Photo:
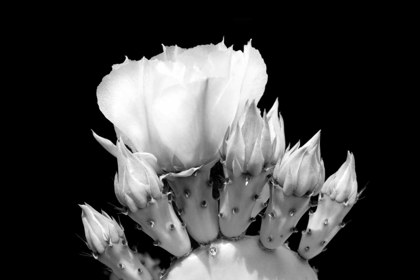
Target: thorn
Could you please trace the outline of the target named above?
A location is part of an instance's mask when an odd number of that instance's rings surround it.
[[[154,247],[155,246],[159,246],[161,244],[160,241],[157,240],[153,242]]]
[[[143,230],[141,226],[142,225],[136,224],[135,226],[135,230],[136,229],[140,231],[142,231]]]
[[[347,224],[351,222],[351,220],[347,221],[349,222],[342,222],[338,225],[342,228],[344,228]]]
[[[356,202],[358,202],[360,200],[365,198],[366,196],[361,197],[362,193],[365,191],[367,186],[369,182],[366,183],[366,184],[362,189],[356,196]]]
[[[325,219],[323,223],[325,226],[328,225],[328,219]]]
[[[326,248],[325,246],[321,252],[325,252],[327,250],[327,246]]]
[[[109,202],[107,203],[110,205],[116,210],[120,212],[126,212],[128,211],[127,207],[123,206],[124,207],[119,207]]]
[[[250,217],[249,221],[252,223],[252,222],[256,221],[256,218],[254,217]]]
[[[153,228],[155,223],[153,220],[151,220],[148,222],[149,226]]]
[[[137,270],[139,274],[142,274],[143,272],[144,271],[140,268],[137,269]]]
[[[207,206],[207,203],[204,199],[201,203],[201,207],[204,208],[208,207]]]
[[[296,212],[296,210],[292,208],[289,212],[289,214],[292,218]]]
[[[232,209],[232,213],[235,214],[237,214],[239,211],[239,209],[235,207],[235,208]]]
[[[275,214],[272,212],[267,215],[271,218],[274,218]]]
[[[119,263],[118,266],[122,271],[125,267],[122,263]]]
[[[245,182],[245,186],[247,186],[249,182],[250,178],[250,175],[246,175]]]
[[[92,250],[89,245],[87,241],[86,241],[81,237],[77,234],[76,235],[77,237],[81,239],[83,243],[85,243],[87,247],[91,250]]]
[[[187,199],[190,195],[191,194],[189,190],[185,190],[184,193],[184,194]]]

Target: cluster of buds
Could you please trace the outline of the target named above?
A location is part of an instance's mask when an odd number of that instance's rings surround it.
[[[326,181],[323,186],[319,198],[317,210],[310,215],[307,229],[303,232],[298,251],[299,255],[306,259],[310,259],[325,250],[325,247],[345,224],[343,220],[357,200],[358,196],[357,189],[357,183],[355,169],[355,162],[353,154],[348,152],[346,161],[339,169],[336,173],[332,174]]]
[[[104,212],[100,213],[89,205],[79,205],[82,209],[82,220],[84,227],[88,247],[93,251],[93,256],[112,270],[115,275],[122,279],[131,280],[153,280],[149,272],[141,262],[136,253],[129,249],[122,227],[117,222]]]
[[[351,153],[339,170],[325,181],[325,169],[320,150],[320,130],[301,148],[299,142],[291,148],[285,148],[284,125],[277,98],[269,113],[261,112],[256,106],[263,93],[267,79],[266,66],[259,53],[249,42],[242,52],[227,48],[223,41],[216,45],[201,46],[187,50],[176,47],[164,47],[163,53],[149,60],[129,61],[113,66],[112,72],[103,79],[97,90],[98,103],[102,112],[114,125],[118,139],[116,144],[93,133],[96,140],[118,160],[118,170],[114,182],[115,194],[125,214],[135,221],[138,227],[153,239],[153,245],[161,247],[179,259],[185,259],[192,251],[189,235],[203,248],[222,239],[240,240],[257,215],[264,209],[259,236],[245,242],[257,246],[255,240],[266,249],[277,250],[273,255],[280,256],[283,243],[295,232],[298,221],[311,206],[311,197],[320,194],[317,210],[310,215],[308,227],[303,233],[298,252],[303,259],[310,259],[319,254],[343,225],[342,220],[358,198],[354,159]],[[111,268],[113,277],[132,280],[151,279],[150,274],[140,262],[138,254],[129,249],[121,226],[107,214],[98,212],[88,205],[82,205],[82,219],[88,246],[96,258]],[[215,198],[211,170],[218,160],[223,167],[224,182],[218,186],[219,195]],[[211,256],[221,254],[215,246],[208,250]],[[200,277],[214,268],[206,267]],[[224,261],[224,265],[234,264]]]
[[[264,218],[261,225],[260,238],[261,243],[266,247],[272,249],[282,245],[291,234],[296,231],[296,226],[299,220],[302,216],[310,207],[310,197],[319,193],[324,182],[325,174],[324,164],[320,156],[320,131],[303,146],[299,148],[299,143],[285,153],[283,160],[277,162],[273,172],[273,180],[270,186],[270,201],[265,212]]]

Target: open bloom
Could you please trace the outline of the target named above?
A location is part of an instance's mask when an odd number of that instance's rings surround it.
[[[258,102],[263,93],[267,79],[266,66],[258,51],[252,47],[250,42],[244,47],[244,51],[233,51],[232,47],[228,48],[222,42],[216,45],[203,45],[188,50],[177,47],[164,47],[163,53],[148,60],[144,58],[139,61],[132,61],[127,58],[123,64],[114,65],[110,74],[104,77],[97,90],[97,97],[100,110],[114,125],[117,133],[133,151],[150,153],[156,156],[159,166],[169,171],[177,171],[199,166],[215,159],[218,155],[218,150],[227,127],[242,114],[246,100],[250,99]]]

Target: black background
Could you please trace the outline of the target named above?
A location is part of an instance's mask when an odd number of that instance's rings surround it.
[[[129,243],[149,252],[155,257],[162,257],[164,265],[168,257],[162,249],[152,246],[151,239],[142,233],[134,230],[134,223],[128,217],[119,215],[112,205],[119,205],[113,191],[113,177],[117,169],[116,160],[92,138],[91,128],[99,135],[115,141],[115,134],[112,125],[100,112],[96,102],[96,89],[102,78],[111,71],[111,65],[124,62],[125,56],[133,60],[151,57],[163,51],[161,44],[168,46],[175,45],[186,48],[209,43],[217,44],[224,38],[225,44],[239,51],[251,38],[253,47],[259,50],[267,66],[268,81],[264,95],[258,106],[269,110],[275,99],[279,97],[279,109],[284,119],[286,142],[294,145],[299,139],[303,144],[321,129],[321,155],[324,161],[327,177],[335,172],[345,160],[347,151],[354,153],[359,190],[366,185],[365,198],[355,205],[345,219],[352,221],[329,243],[328,250],[309,262],[319,269],[319,279],[369,279],[383,273],[383,265],[374,261],[383,255],[383,241],[385,237],[381,235],[383,213],[380,205],[385,200],[383,194],[392,187],[381,184],[377,165],[383,163],[375,144],[382,141],[379,135],[383,134],[384,110],[388,101],[386,92],[392,90],[393,82],[387,75],[387,70],[393,59],[388,56],[391,39],[388,34],[391,27],[375,21],[361,23],[357,20],[338,24],[318,22],[314,23],[286,22],[278,20],[244,19],[232,19],[155,21],[139,20],[136,28],[130,27],[129,31],[112,23],[73,28],[67,26],[64,36],[48,47],[59,52],[57,71],[64,70],[65,74],[61,79],[66,98],[61,98],[58,92],[55,101],[64,109],[51,124],[60,122],[59,129],[64,137],[49,139],[57,145],[56,150],[66,157],[52,158],[51,162],[58,165],[60,179],[54,187],[54,195],[63,198],[61,208],[66,218],[54,219],[54,223],[65,223],[66,244],[66,255],[71,255],[70,270],[79,279],[106,279],[103,265],[89,257],[81,256],[89,250],[78,236],[84,238],[83,226],[80,218],[81,210],[78,205],[85,202],[97,209],[102,209],[112,216],[119,216],[125,228]],[[298,232],[291,239],[292,246],[300,238]]]

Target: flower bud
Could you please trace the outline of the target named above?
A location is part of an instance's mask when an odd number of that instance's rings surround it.
[[[153,199],[159,199],[162,195],[161,191],[163,184],[158,177],[153,166],[156,162],[156,158],[152,155],[147,153],[131,153],[125,146],[121,138],[117,143],[118,155],[117,153],[118,165],[118,175],[115,180],[115,191],[118,201],[123,205],[128,207],[132,212],[136,212],[140,208],[146,207],[149,203],[153,203]]]
[[[339,203],[343,202],[347,205],[352,205],[356,202],[357,196],[357,182],[355,170],[355,162],[353,154],[348,152],[346,161],[342,165],[336,173],[330,176],[324,184],[321,191],[325,194],[329,195],[331,199],[336,201]]]
[[[275,165],[283,157],[285,150],[284,122],[281,115],[278,111],[278,99],[276,99],[275,103],[267,114],[267,116],[269,123],[271,140],[276,142],[275,145],[275,150],[270,162],[271,165]]]
[[[222,145],[222,153],[225,158],[226,166],[233,171],[236,177],[243,173],[249,173],[253,176],[260,174],[262,169],[266,167],[273,166],[284,151],[284,134],[282,128],[282,119],[278,117],[278,113],[274,114],[277,110],[277,100],[267,116],[264,111],[264,115],[262,118],[259,110],[256,105],[254,100],[246,104],[246,108],[243,114],[233,128],[231,127],[226,131],[224,143]]]
[[[282,160],[277,163],[273,173],[273,177],[278,184],[283,187],[285,194],[289,195],[293,194],[297,196],[302,196],[306,194],[315,195],[319,192],[324,182],[325,176],[325,170],[323,161],[320,156],[320,132],[318,132],[303,146],[299,148],[299,144],[295,145],[291,150],[286,152]]]
[[[79,205],[82,209],[82,221],[84,226],[85,234],[89,248],[96,253],[100,253],[104,252],[105,248],[111,244],[114,244],[118,242],[120,238],[124,237],[123,229],[119,225],[117,222],[104,212],[102,214],[98,212],[89,205],[85,204],[86,205]]]

